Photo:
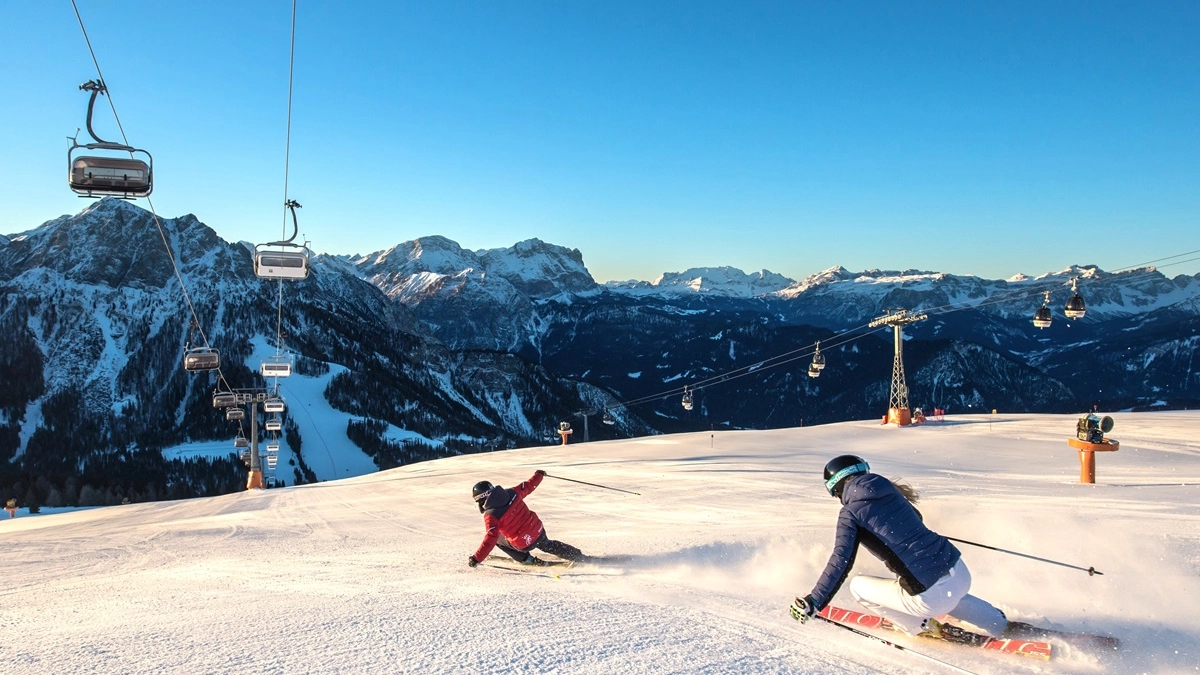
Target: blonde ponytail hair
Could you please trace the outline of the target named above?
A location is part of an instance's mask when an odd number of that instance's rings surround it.
[[[917,504],[920,498],[917,490],[906,482],[905,483],[901,477],[890,481],[909,503],[914,505]]]

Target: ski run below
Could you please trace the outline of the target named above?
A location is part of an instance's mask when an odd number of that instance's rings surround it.
[[[432,461],[342,480],[209,498],[6,517],[0,523],[0,670],[9,675],[77,673],[942,673],[950,669],[815,620],[802,626],[788,616],[790,600],[809,591],[828,558],[839,504],[822,489],[821,470],[830,457],[849,452],[866,457],[875,472],[911,483],[921,491],[924,520],[942,534],[1099,570],[1102,576],[959,544],[975,581],[972,592],[1002,607],[1011,618],[1055,628],[1118,636],[1121,651],[1100,654],[1058,644],[1049,663],[890,634],[888,639],[973,673],[1200,673],[1200,412],[1114,413],[1119,450],[1097,456],[1096,485],[1080,484],[1077,451],[1068,446],[1076,415],[955,415],[942,422],[898,429],[871,421],[769,431],[708,432],[512,450]],[[551,575],[469,567],[465,562],[483,537],[482,520],[470,498],[471,485],[481,479],[512,487],[539,467],[555,475],[639,492],[638,496],[547,478],[526,502],[542,517],[549,535],[597,555],[631,555],[633,560],[616,567],[577,566]],[[861,550],[854,573],[887,574],[880,562]],[[844,586],[834,604],[857,609]]]

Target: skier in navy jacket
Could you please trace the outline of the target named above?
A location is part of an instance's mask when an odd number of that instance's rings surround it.
[[[472,568],[485,559],[494,547],[498,547],[515,560],[524,564],[543,565],[544,561],[532,555],[531,550],[538,549],[567,560],[578,562],[587,558],[577,547],[547,538],[543,524],[536,514],[525,505],[524,500],[542,481],[546,473],[539,469],[530,479],[509,490],[486,481],[480,481],[473,486],[472,495],[480,511],[484,516],[485,538],[475,553],[469,556],[468,563]]]
[[[875,614],[884,617],[908,635],[927,634],[941,637],[945,632],[934,617],[944,614],[971,625],[976,631],[995,637],[1000,636],[1008,624],[1002,612],[985,601],[968,594],[972,578],[958,550],[948,539],[927,528],[910,500],[916,498],[907,487],[908,496],[888,478],[869,472],[869,465],[858,456],[844,455],[833,459],[825,466],[825,486],[831,495],[840,499],[843,506],[839,513],[834,548],[824,571],[810,593],[803,598],[797,598],[791,609],[792,616],[802,622],[826,607],[845,581],[853,565],[860,544],[882,561],[897,577],[892,579],[862,575],[857,576],[850,582],[850,592],[857,602]]]

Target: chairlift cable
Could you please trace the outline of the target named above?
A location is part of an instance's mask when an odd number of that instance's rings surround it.
[[[201,323],[198,314],[179,267],[174,253],[171,248],[160,218],[157,213],[150,196],[146,195],[146,199],[151,211],[155,226],[162,240],[166,254],[171,265],[196,329],[200,335],[205,348],[212,348]],[[130,146],[111,93],[104,84],[105,80],[97,57],[89,37],[82,17],[75,0],[71,0],[75,14],[97,73],[101,85],[105,87],[105,91],[123,142],[126,146]],[[219,365],[216,370],[219,383],[224,384],[227,390],[231,389]]]
[[[75,0],[71,0],[74,11],[93,62],[101,85],[104,85],[106,81],[103,75],[96,55],[91,43]],[[115,120],[125,145],[129,146],[128,140],[124,131],[112,97],[110,92],[106,92]]]
[[[294,55],[297,0],[293,0],[290,32],[288,94],[285,139],[284,205],[281,241],[287,240],[286,234],[288,213],[292,202],[289,195],[290,163],[290,137],[292,121],[293,90],[294,74]],[[277,334],[276,339],[277,353],[281,352],[282,340],[283,278],[277,280]],[[295,223],[294,208],[291,212]]]

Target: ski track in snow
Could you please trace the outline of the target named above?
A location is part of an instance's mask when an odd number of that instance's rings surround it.
[[[1097,458],[1097,485],[1080,485],[1077,455],[1067,444],[1074,415],[950,416],[945,423],[899,429],[871,421],[769,431],[709,432],[524,449],[448,458],[337,481],[209,498],[60,512],[0,521],[0,670],[7,674],[112,673],[807,673],[948,673],[948,669],[820,622],[798,625],[786,613],[791,598],[809,591],[829,555],[838,504],[824,493],[819,472],[830,456],[850,452],[865,456],[877,472],[919,487],[925,520],[943,534],[1099,569],[1101,577],[961,544],[975,581],[972,592],[1003,607],[1012,618],[1119,636],[1122,651],[1103,655],[1060,646],[1050,663],[887,634],[901,645],[976,673],[1196,673],[1200,668],[1200,629],[1193,620],[1200,598],[1200,448],[1189,439],[1200,426],[1200,412],[1114,414],[1121,450]],[[468,497],[469,486],[481,478],[512,486],[537,469],[641,493],[628,495],[547,478],[528,500],[552,536],[596,554],[632,554],[621,567],[578,566],[554,576],[467,567],[465,561],[483,536],[481,518]],[[882,564],[862,550],[854,573],[885,574]],[[311,417],[343,424],[339,413],[314,409]],[[844,586],[834,604],[855,607]]]

